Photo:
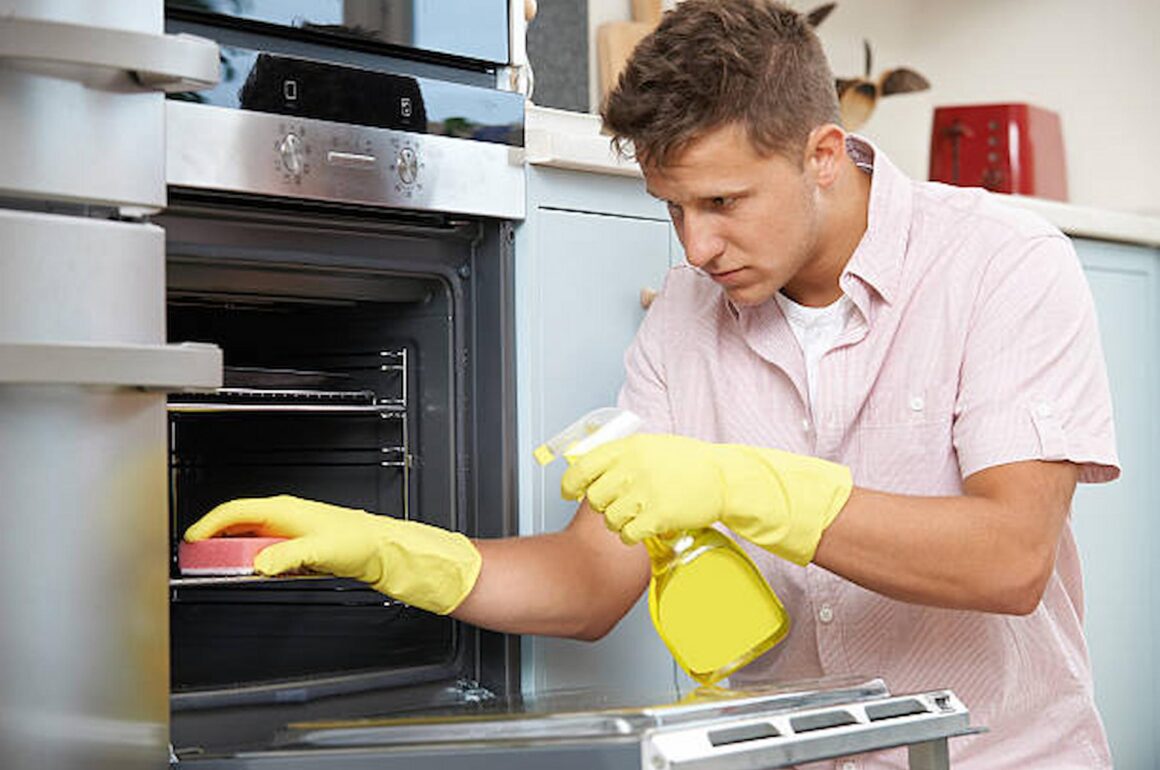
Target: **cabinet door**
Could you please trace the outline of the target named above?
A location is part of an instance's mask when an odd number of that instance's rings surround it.
[[[565,467],[559,462],[542,469],[531,459],[531,449],[590,409],[614,404],[623,379],[623,355],[645,313],[640,300],[641,289],[658,288],[669,265],[669,223],[663,220],[541,208],[533,210],[517,249],[517,315],[521,429],[521,533],[528,534],[558,531],[568,524],[577,504],[560,498],[559,483]],[[595,643],[527,636],[523,642],[524,690],[537,692],[578,687],[673,693],[673,661],[653,630],[643,598],[609,636]],[[586,597],[578,596],[569,600],[583,602]]]
[[[1085,585],[1085,630],[1094,669],[1095,693],[1118,768],[1150,768],[1160,754],[1160,706],[1160,665],[1154,657],[1160,646],[1160,571],[1155,556],[1156,543],[1160,543],[1160,475],[1160,423],[1156,401],[1160,388],[1160,368],[1156,362],[1160,347],[1158,251],[1150,248],[1077,240],[1076,245],[1095,299],[1114,406],[1117,444],[1123,477],[1110,484],[1080,486],[1075,495],[1072,522],[1082,556]]]

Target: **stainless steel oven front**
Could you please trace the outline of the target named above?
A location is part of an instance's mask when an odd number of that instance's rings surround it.
[[[169,338],[216,343],[224,353],[224,386],[217,391],[169,398],[171,737],[179,761],[266,746],[277,729],[290,722],[442,707],[505,696],[518,683],[516,639],[485,632],[400,604],[354,581],[318,578],[276,580],[184,578],[176,567],[176,546],[185,528],[215,504],[236,497],[289,493],[490,537],[514,533],[514,400],[510,290],[514,223],[524,215],[523,97],[475,83],[408,74],[395,57],[359,50],[355,62],[340,48],[282,50],[287,40],[225,25],[219,30],[198,22],[222,44],[224,82],[211,92],[167,101],[167,211],[156,219],[166,232],[167,318]]]

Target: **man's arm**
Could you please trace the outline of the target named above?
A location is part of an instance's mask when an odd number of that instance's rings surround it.
[[[919,497],[885,493],[855,488],[841,513],[822,535],[813,562],[871,590],[902,601],[953,608],[1016,614],[1030,614],[1038,604],[1054,566],[1059,537],[1067,517],[1078,476],[1078,466],[1068,462],[1025,461],[996,466],[975,473],[964,481],[962,497]]]
[[[558,636],[595,640],[605,635],[628,612],[646,587],[650,573],[647,553],[642,545],[627,546],[605,526],[603,517],[591,510],[586,502],[581,504],[569,526],[561,532],[530,537],[474,541],[482,557],[482,568],[473,590],[451,615],[462,621],[501,632]]]
[[[1079,466],[1066,462],[1023,461],[989,467],[966,478],[961,497],[918,497],[854,489],[848,468],[824,460],[768,448],[710,443],[684,437],[640,434],[601,446],[577,459],[564,474],[561,488],[570,497],[584,496],[626,543],[635,543],[653,534],[709,526],[719,520],[742,537],[800,566],[813,562],[881,594],[904,601],[945,607],[1017,614],[1033,612],[1052,573],[1059,539],[1079,474]]]
[[[422,609],[459,618],[498,631],[560,635],[593,640],[605,635],[638,599],[649,577],[649,563],[644,546],[625,546],[584,503],[562,533],[533,537],[473,542],[460,533],[420,523],[285,495],[268,497],[235,499],[215,507],[187,530],[185,540],[194,542],[220,535],[249,534],[287,539],[262,549],[254,559],[255,571],[266,576],[305,571],[359,579],[385,594]]]

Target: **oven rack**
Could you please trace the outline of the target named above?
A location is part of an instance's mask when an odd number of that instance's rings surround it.
[[[334,580],[333,576],[311,574],[295,575],[267,576],[256,574],[245,575],[214,575],[181,577],[169,579],[169,587],[174,588],[189,588],[231,585],[280,584],[314,580]]]
[[[387,607],[403,606],[403,602],[381,594],[355,580],[320,574],[311,574],[268,576],[256,574],[243,575],[193,576],[169,578],[168,585],[172,592],[229,587],[240,589],[285,589],[294,592],[294,599],[282,599],[283,591],[265,592],[261,593],[262,601],[269,603],[291,601],[296,604],[302,604],[304,600],[301,590],[310,589],[319,604],[368,605]],[[232,601],[237,599],[237,591],[230,593]],[[176,600],[178,595],[174,592],[172,599]],[[336,582],[339,593],[335,594]],[[319,593],[313,589],[323,589]]]
[[[403,426],[400,445],[380,447],[380,453],[390,458],[380,462],[379,466],[400,468],[407,474],[413,462],[410,446],[407,414],[409,382],[408,353],[406,347],[392,350],[379,350],[372,354],[380,361],[375,369],[384,374],[397,373],[399,387],[397,395],[382,398],[372,389],[334,389],[303,387],[253,387],[227,386],[208,393],[174,393],[169,396],[167,408],[170,415],[187,415],[284,413],[303,415],[365,415],[400,420]],[[330,372],[264,369],[249,367],[226,367],[227,381],[230,373],[262,374],[293,380],[323,379],[341,376]],[[410,479],[404,478],[404,490]]]
[[[171,394],[166,405],[171,420],[195,420],[214,415],[269,414],[370,417],[397,421],[399,425],[398,441],[358,451],[377,451],[379,459],[372,463],[378,467],[397,469],[401,475],[401,518],[409,521],[411,508],[411,473],[415,459],[412,453],[408,413],[409,372],[407,348],[372,352],[378,362],[375,368],[384,375],[397,375],[397,393],[383,399],[372,389],[343,389],[312,387],[273,387],[227,386],[208,393]],[[274,587],[279,583],[297,583],[335,578],[322,575],[295,575],[271,577],[259,575],[234,575],[230,576],[192,576],[169,578],[170,589],[211,588],[229,586]],[[265,378],[270,381],[332,382],[344,376],[330,372],[308,372],[296,370],[266,370],[252,368],[233,370],[251,378]],[[170,430],[170,460],[172,468],[183,464],[178,460],[175,432]],[[336,354],[348,358],[352,354]],[[364,460],[360,464],[372,464]]]
[[[389,417],[405,415],[407,405],[405,399],[379,400],[373,391],[339,391],[281,390],[242,388],[222,388],[210,394],[198,394],[195,400],[178,395],[171,398],[167,408],[171,414],[194,414],[236,412],[273,412],[373,414]]]
[[[372,389],[340,389],[331,387],[284,386],[263,387],[230,385],[231,374],[250,379],[298,383],[337,380],[341,375],[328,372],[264,369],[252,367],[226,367],[227,385],[210,393],[190,394],[171,394],[167,408],[173,414],[191,414],[237,412],[275,412],[377,414],[386,417],[406,414],[409,372],[407,349],[402,348],[393,350],[381,350],[374,354],[379,361],[376,370],[384,374],[397,373],[399,388],[397,394],[380,399]]]

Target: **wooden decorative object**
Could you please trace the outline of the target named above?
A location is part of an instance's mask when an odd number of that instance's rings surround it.
[[[841,120],[846,131],[855,131],[869,119],[879,98],[895,94],[927,90],[930,86],[929,80],[914,70],[904,67],[885,70],[872,80],[872,54],[869,42],[863,40],[865,64],[863,76],[853,78],[836,78],[835,83],[838,95]],[[807,16],[810,25],[816,28],[834,9],[837,3],[828,3],[812,10]]]

